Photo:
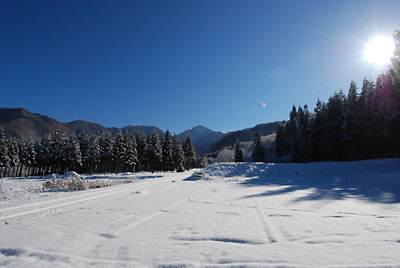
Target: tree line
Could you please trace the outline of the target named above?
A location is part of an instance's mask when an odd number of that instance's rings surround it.
[[[72,170],[79,173],[122,172],[145,171],[180,171],[197,167],[199,157],[189,135],[183,143],[167,130],[164,138],[161,142],[157,133],[146,135],[142,133],[130,134],[120,132],[114,135],[108,134],[89,135],[85,134],[75,135],[68,135],[59,130],[52,134],[48,135],[39,142],[26,142],[13,138],[5,139],[4,130],[0,125],[0,177],[10,176],[14,177],[51,174],[58,173],[63,174]]]
[[[307,105],[292,108],[288,121],[278,126],[276,141],[276,153],[291,162],[301,162],[335,160],[357,160],[377,158],[400,157],[400,30],[394,33],[395,49],[388,71],[379,75],[375,82],[367,79],[363,80],[361,92],[357,92],[358,88],[355,82],[351,82],[346,96],[342,91],[333,94],[327,102],[317,101],[314,111],[310,112]]]

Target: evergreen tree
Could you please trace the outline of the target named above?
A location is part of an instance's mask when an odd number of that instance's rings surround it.
[[[100,141],[99,143],[100,137],[98,136],[93,136],[91,140],[89,146],[86,156],[84,161],[86,162],[89,169],[90,174],[93,174],[93,172],[97,172],[98,166],[101,160],[101,152]]]
[[[314,115],[312,119],[311,126],[310,138],[311,142],[311,160],[316,161],[326,160],[327,153],[326,150],[326,104],[322,102],[318,99],[316,106],[314,110]]]
[[[8,175],[9,176],[16,176],[17,168],[17,166],[19,162],[19,145],[18,141],[14,138],[12,138],[8,140],[8,150],[9,165],[10,169]]]
[[[308,106],[304,104],[304,107],[298,107],[297,118],[299,126],[299,136],[300,142],[298,147],[299,151],[297,152],[298,154],[298,158],[302,161],[309,161],[311,156],[310,147],[311,149],[310,138],[310,132],[311,116],[308,110]]]
[[[37,154],[35,146],[35,144],[32,140],[29,142],[21,142],[20,145],[20,151],[19,155],[20,161],[20,165],[18,174],[21,178],[22,174],[23,168],[25,168],[25,175],[26,177],[31,175],[31,170],[33,166],[37,164]]]
[[[167,171],[175,169],[174,168],[173,149],[173,140],[169,130],[167,130],[163,141],[162,150],[162,159],[164,170],[168,170]]]
[[[113,157],[112,157],[115,167],[115,172],[117,175],[119,171],[124,162],[124,157],[125,159],[127,151],[126,144],[126,140],[124,136],[121,131],[115,136],[115,138],[113,144],[113,152],[112,150]]]
[[[343,130],[345,109],[346,105],[346,98],[342,91],[339,92],[330,97],[327,106],[327,113],[326,117],[327,123],[327,148],[329,155],[330,159],[335,160],[341,160],[343,156],[344,142],[344,135]]]
[[[89,157],[91,142],[91,137],[88,135],[83,133],[78,136],[79,145],[81,153],[82,159],[82,171],[85,172],[89,172],[90,170],[90,163],[88,160],[91,158]]]
[[[345,110],[343,127],[344,129],[344,144],[346,151],[345,159],[352,160],[357,158],[357,149],[359,146],[358,141],[359,143],[360,133],[359,134],[360,126],[360,120],[358,117],[357,108],[358,110],[358,101],[357,88],[356,83],[352,81],[349,88]]]
[[[301,156],[301,148],[302,144],[301,143],[302,141],[301,136],[301,132],[297,117],[298,116],[294,116],[289,122],[289,126],[290,136],[289,135],[290,140],[289,140],[291,156],[291,160],[294,162],[302,162]]]
[[[288,155],[290,153],[290,149],[288,133],[288,125],[286,121],[283,122],[277,126],[276,134],[276,138],[275,153],[280,156]]]
[[[182,145],[178,138],[174,134],[173,141],[173,156],[174,168],[176,169],[181,165],[183,165],[184,161],[184,154],[183,150]]]
[[[45,175],[45,174],[49,174],[50,170],[54,163],[53,160],[52,156],[50,153],[50,149],[52,141],[52,135],[48,133],[47,137],[43,138],[40,143],[39,145],[38,143],[36,150],[38,153],[37,158],[37,162],[40,167],[40,174]]]
[[[134,171],[136,166],[138,162],[138,157],[136,140],[134,136],[128,136],[126,139],[126,153],[124,157],[124,163],[127,167],[130,172]]]
[[[65,133],[64,133],[60,130],[56,130],[52,137],[52,140],[50,144],[48,144],[49,148],[49,156],[51,159],[51,163],[55,163],[52,169],[52,172],[57,173],[63,172],[66,170],[67,158],[64,154],[64,153],[67,149],[67,139],[68,139]]]
[[[147,145],[146,136],[142,133],[137,133],[135,137],[136,137],[137,150],[138,158],[138,170],[143,170],[146,168],[148,161],[147,155],[146,152]]]
[[[7,167],[9,167],[10,163],[10,159],[8,153],[8,151],[7,140],[5,139],[4,130],[2,126],[0,126],[0,176],[2,175],[1,172],[3,168],[3,176],[7,176],[5,175]]]
[[[197,159],[196,158],[196,151],[192,142],[192,140],[190,136],[187,136],[187,137],[183,145],[184,159],[184,165],[185,169],[191,169],[195,167]]]
[[[17,175],[17,176],[21,177],[22,175],[23,166],[24,167],[26,167],[28,162],[28,143],[21,141],[19,144],[19,171]]]
[[[243,153],[240,147],[240,142],[238,138],[237,139],[235,145],[235,150],[234,161],[237,162],[243,162]]]
[[[63,170],[64,172],[68,172],[70,170],[77,170],[82,164],[82,157],[79,142],[76,137],[72,135],[66,139],[65,138],[65,142],[63,146]]]
[[[265,162],[265,158],[266,150],[264,146],[261,141],[261,136],[259,132],[257,131],[255,134],[255,136],[253,144],[253,151],[252,156],[253,162]]]
[[[372,137],[372,131],[374,127],[372,123],[372,107],[373,93],[375,89],[375,85],[374,82],[364,79],[361,93],[359,99],[358,98],[357,112],[359,119],[360,130],[359,131],[361,136],[360,139],[360,147],[358,148],[360,157],[361,159],[365,159],[371,157],[372,153],[371,143],[373,142]]]
[[[157,133],[152,133],[154,134],[150,135],[147,143],[146,155],[147,155],[150,166],[152,172],[153,172],[160,167],[159,166],[162,161],[162,148],[160,143],[159,138]]]
[[[113,145],[113,139],[111,135],[112,134],[105,134],[101,137],[100,142],[100,156],[103,172],[106,172],[112,170],[111,166],[114,162]]]

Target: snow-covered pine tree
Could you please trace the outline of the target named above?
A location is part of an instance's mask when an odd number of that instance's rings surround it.
[[[26,177],[32,175],[33,171],[32,170],[36,164],[36,160],[37,154],[35,146],[35,144],[31,138],[30,142],[20,142],[19,147],[19,154],[20,164],[18,174],[17,176],[21,177],[24,170],[24,174]]]
[[[12,177],[17,175],[17,167],[19,163],[19,142],[16,140],[17,139],[13,137],[8,140],[8,148],[9,164],[10,170],[9,168],[8,176],[10,176]]]
[[[101,137],[100,142],[100,159],[101,159],[100,163],[102,167],[102,171],[105,173],[108,171],[112,170],[113,162],[114,162],[113,155],[113,139],[111,135],[112,134],[106,133]]]
[[[234,161],[237,162],[243,162],[243,153],[240,147],[240,142],[238,138],[236,139],[235,148]]]
[[[183,165],[184,161],[184,154],[181,142],[180,141],[175,134],[173,137],[173,156],[174,168],[177,169],[178,167]]]
[[[6,171],[7,167],[9,167],[10,163],[9,155],[8,154],[8,146],[7,141],[4,134],[4,129],[1,125],[0,128],[0,176],[3,176],[4,178]]]
[[[170,132],[167,130],[165,134],[165,135],[162,146],[162,155],[163,169],[166,171],[174,170],[173,147],[173,140]]]
[[[253,162],[265,162],[265,158],[266,150],[264,146],[261,141],[261,136],[259,132],[257,131],[255,134],[254,140],[253,143],[253,149],[252,158]]]
[[[81,171],[86,172],[88,172],[90,169],[90,164],[87,160],[89,159],[88,154],[89,154],[89,150],[91,143],[91,138],[88,134],[82,133],[78,136],[78,138],[79,144],[82,157],[82,166]]]
[[[28,176],[32,175],[32,171],[37,163],[37,152],[35,146],[35,144],[31,138],[30,142],[26,143],[26,147],[27,153],[26,155],[27,157],[26,161],[27,159],[26,165],[27,163],[27,169],[25,172],[26,175],[24,176]]]
[[[119,171],[123,164],[127,149],[126,146],[126,141],[125,137],[120,130],[114,138],[113,149],[112,154],[113,152],[113,157],[115,168],[115,172],[117,175]]]
[[[138,161],[138,157],[136,140],[134,136],[128,136],[127,134],[126,139],[126,152],[124,156],[124,164],[127,168],[129,172],[131,172],[135,170],[135,166],[137,165]]]
[[[190,136],[187,136],[187,137],[183,145],[184,159],[184,163],[185,169],[191,169],[195,167],[197,159],[196,158],[196,151],[192,142],[192,140]]]
[[[53,165],[54,164],[50,161],[54,161],[53,160],[50,153],[50,149],[52,141],[52,136],[53,135],[49,134],[44,138],[43,137],[40,143],[36,145],[36,151],[38,152],[37,159],[37,163],[39,167],[39,174],[42,175],[48,175]]]
[[[21,141],[19,144],[19,171],[17,172],[17,176],[19,177],[23,176],[22,175],[23,168],[27,166],[28,158],[28,146],[26,142]]]
[[[100,135],[96,135],[91,138],[91,139],[87,153],[84,160],[88,168],[88,171],[92,174],[98,171],[98,166],[101,160],[101,154],[100,139]]]
[[[154,132],[154,133],[150,135],[147,144],[146,154],[148,158],[150,166],[151,171],[154,172],[154,171],[159,169],[159,167],[162,161],[162,148],[159,139],[158,134]]]
[[[65,141],[63,153],[63,172],[67,172],[71,170],[77,170],[82,164],[82,157],[80,149],[79,142],[75,136],[73,135],[72,135],[65,140]]]
[[[52,137],[52,141],[49,145],[49,153],[52,160],[50,162],[54,163],[54,167],[52,168],[52,172],[57,173],[61,173],[65,171],[66,169],[67,158],[64,153],[66,149],[68,141],[68,137],[65,133],[58,129],[58,131],[57,129]]]
[[[146,136],[142,133],[137,133],[135,136],[136,141],[136,145],[138,157],[138,165],[137,170],[139,170],[140,171],[145,169],[147,165],[148,161],[146,152],[147,144]]]

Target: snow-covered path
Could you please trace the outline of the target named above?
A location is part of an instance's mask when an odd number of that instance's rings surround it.
[[[0,266],[11,267],[250,267],[400,267],[400,204],[396,202],[372,202],[356,195],[315,197],[316,187],[299,187],[293,190],[292,186],[284,184],[249,183],[250,177],[235,177],[212,180],[190,180],[190,173],[157,173],[161,177],[123,185],[80,192],[61,193],[43,198],[10,203],[0,207]]]

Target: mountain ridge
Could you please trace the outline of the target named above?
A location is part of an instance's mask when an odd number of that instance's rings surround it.
[[[190,136],[194,145],[197,149],[199,154],[202,154],[207,151],[210,147],[221,139],[226,134],[221,132],[214,131],[208,128],[201,125],[197,125],[199,126],[196,126],[191,129],[186,130],[176,136],[182,141],[188,136]]]
[[[83,120],[76,120],[64,123],[45,115],[37,113],[33,113],[23,108],[0,108],[0,125],[4,128],[6,137],[14,137],[24,140],[31,140],[38,141],[47,135],[55,132],[55,130],[59,129],[68,134],[80,134],[85,133],[91,135],[99,133],[102,134],[109,133],[114,134],[120,131],[128,134],[139,133],[150,134],[156,132],[162,140],[165,134],[164,131],[156,126],[140,125],[129,125],[121,128],[113,127],[105,127],[99,124]],[[183,142],[187,136],[191,137],[192,141],[198,152],[201,155],[220,150],[226,146],[230,146],[235,142],[237,137],[241,141],[250,141],[254,136],[255,131],[259,131],[263,135],[267,135],[275,131],[279,121],[265,124],[260,124],[254,127],[225,133],[218,131],[214,131],[202,125],[198,125],[184,131],[176,135]]]

